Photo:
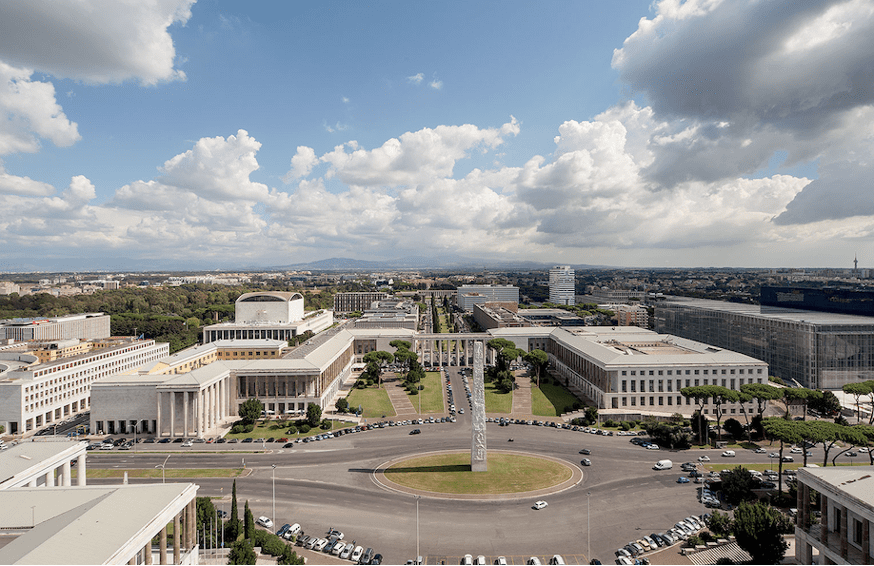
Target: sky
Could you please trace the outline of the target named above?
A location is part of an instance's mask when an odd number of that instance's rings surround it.
[[[840,267],[874,266],[874,0],[795,2],[722,0],[518,1],[241,2],[212,0],[31,0],[0,3],[0,272],[36,269],[251,268],[295,264],[337,257],[376,261],[403,258],[479,258],[497,261],[648,267]]]

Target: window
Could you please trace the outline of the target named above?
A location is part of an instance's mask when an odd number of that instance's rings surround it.
[[[853,521],[853,542],[860,545],[862,544],[863,536],[863,526],[862,522],[854,518]]]
[[[636,370],[632,370],[631,373],[632,376],[635,376],[636,374]]]
[[[722,369],[721,372],[721,374],[725,375],[726,374],[726,370],[724,369]]]
[[[635,380],[631,380],[630,382],[631,388],[631,392],[636,392],[636,382]]]
[[[697,370],[694,370],[694,374],[697,375],[699,375],[699,370],[695,369]]]
[[[649,405],[652,406],[656,403],[654,403],[654,398],[652,395],[649,399]]]
[[[706,375],[710,374],[708,369],[704,369],[706,370],[703,370],[703,374]]]
[[[622,406],[627,406],[627,397],[622,397]]]
[[[660,396],[658,398],[658,405],[663,405],[663,398],[664,397]]]
[[[669,396],[667,398],[667,403],[669,406],[672,405],[673,398]]]
[[[626,380],[622,380],[621,383],[621,391],[623,392],[627,392],[627,385]]]

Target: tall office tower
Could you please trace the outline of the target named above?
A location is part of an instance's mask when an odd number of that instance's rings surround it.
[[[556,266],[549,271],[549,302],[556,304],[573,306],[575,303],[575,271],[569,266]]]

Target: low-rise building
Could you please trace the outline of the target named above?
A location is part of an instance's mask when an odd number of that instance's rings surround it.
[[[800,468],[797,472],[798,491],[795,537],[795,558],[799,564],[874,564],[874,542],[871,537],[874,520],[874,466],[842,467]],[[820,518],[817,522],[811,509],[810,501],[812,492],[819,493]]]

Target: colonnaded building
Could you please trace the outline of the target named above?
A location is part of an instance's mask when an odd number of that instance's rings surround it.
[[[241,295],[235,302],[235,321],[231,323],[224,323],[203,327],[203,343],[219,340],[261,339],[283,340],[287,341],[308,331],[317,333],[333,325],[333,312],[325,310],[321,310],[305,313],[303,295],[295,292],[253,292]]]
[[[311,402],[324,409],[331,407],[343,381],[354,379],[353,370],[363,367],[363,356],[373,350],[395,351],[390,342],[397,339],[408,341],[424,365],[473,365],[473,343],[506,337],[523,350],[541,349],[549,354],[551,370],[572,388],[581,391],[600,408],[645,412],[690,415],[698,406],[679,394],[682,387],[713,384],[737,389],[744,383],[766,383],[769,366],[760,360],[706,344],[633,327],[578,327],[574,329],[549,327],[502,328],[482,333],[424,334],[405,329],[365,329],[338,327],[321,333],[299,347],[290,349],[284,340],[216,340],[101,381],[92,387],[91,430],[112,434],[137,433],[173,437],[200,437],[218,434],[220,426],[236,419],[239,405],[248,399],[259,399],[270,414],[301,414]],[[723,405],[724,414],[753,412],[754,406]],[[495,352],[487,348],[488,362],[494,363]]]

